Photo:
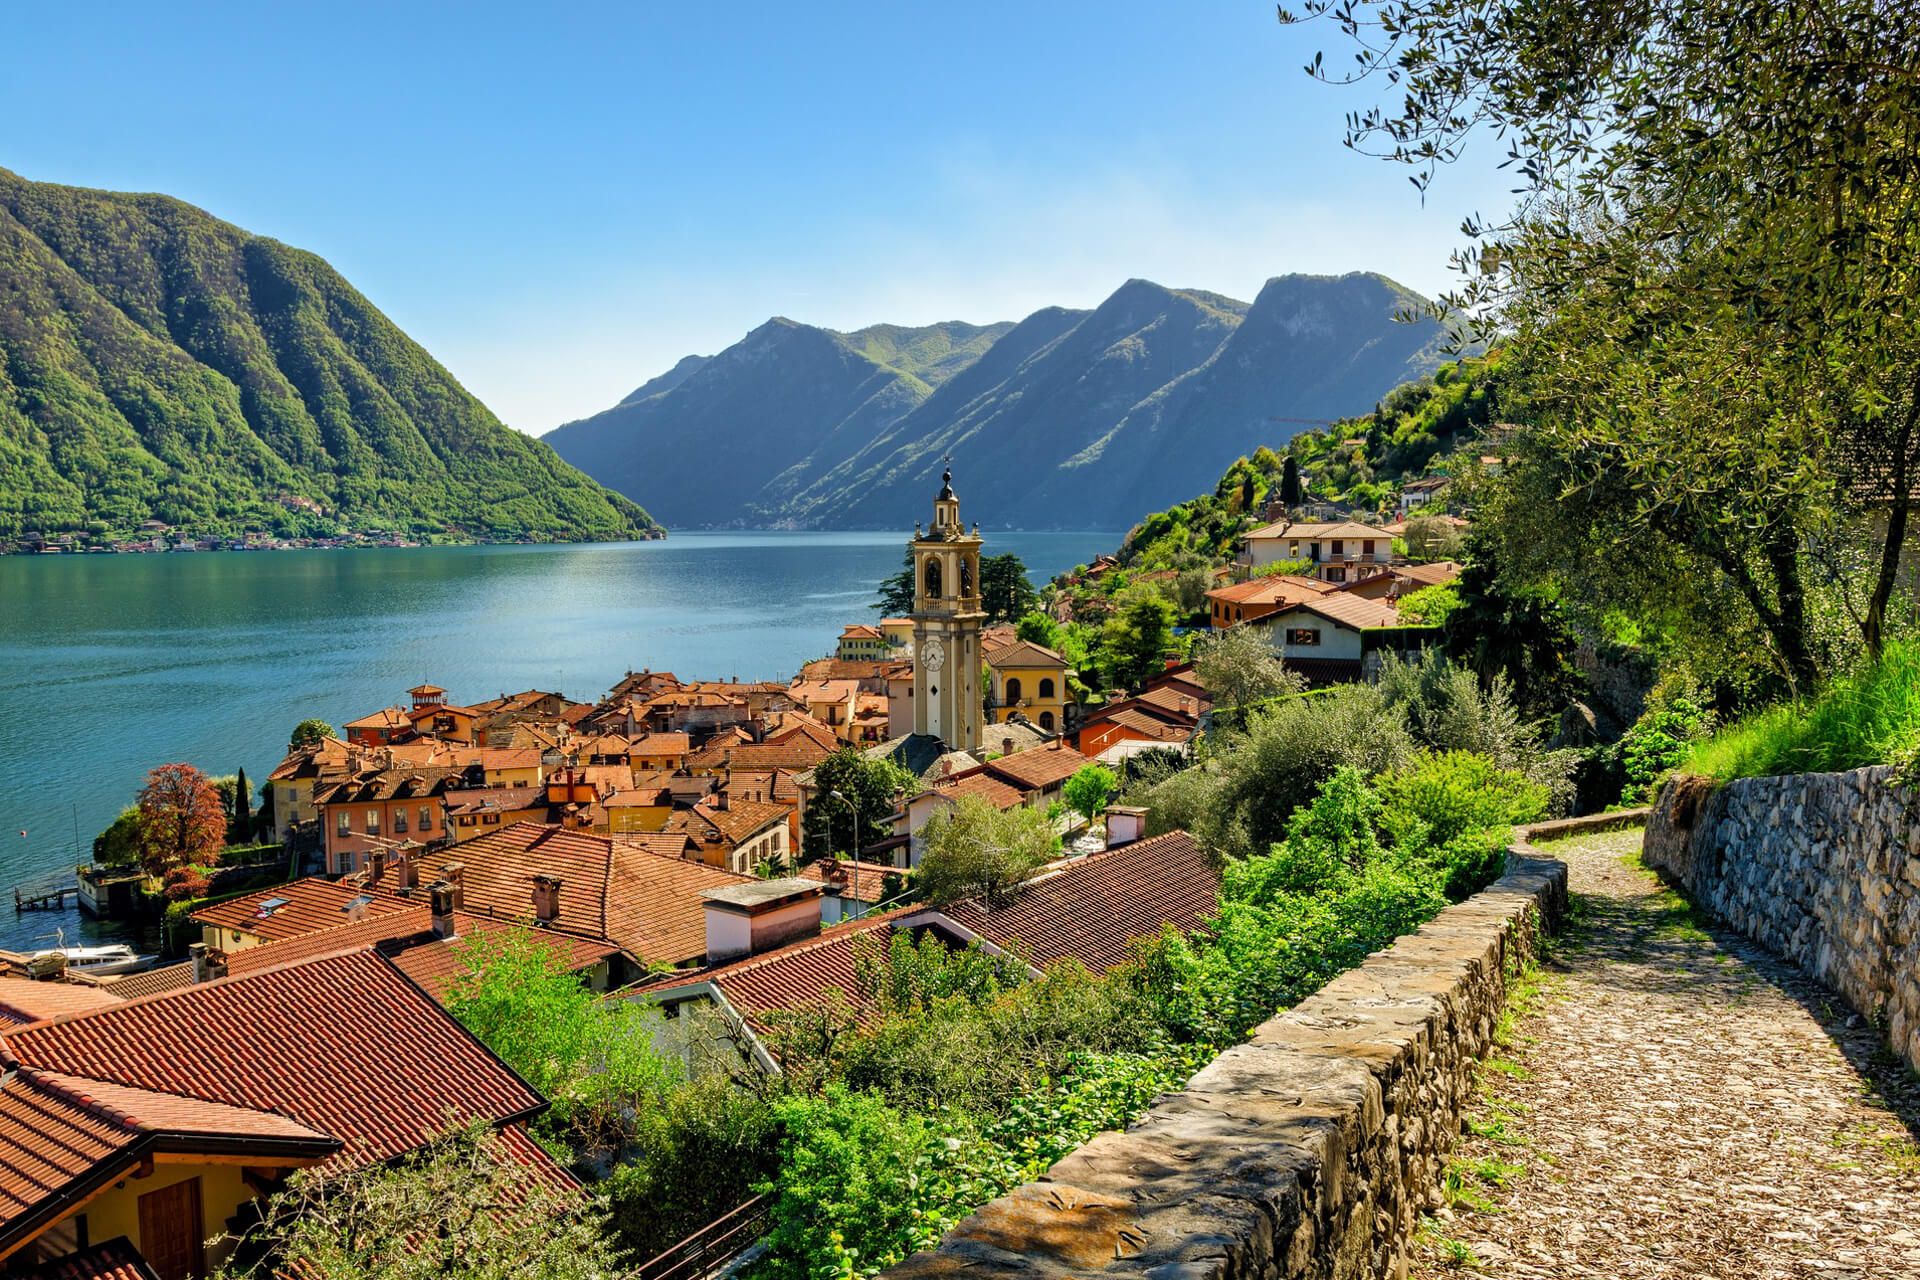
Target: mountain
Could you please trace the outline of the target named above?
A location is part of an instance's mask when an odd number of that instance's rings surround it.
[[[1396,312],[1418,309],[1424,300],[1382,276],[1360,273],[1336,277],[1290,275],[1270,280],[1251,304],[1208,292],[1130,280],[1092,311],[1047,308],[1012,326],[989,326],[953,343],[962,326],[934,326],[941,334],[879,326],[843,336],[776,319],[666,390],[556,430],[547,437],[562,457],[652,508],[670,524],[902,529],[924,515],[926,496],[950,456],[971,517],[991,526],[1035,528],[1103,527],[1171,504],[1208,485],[1236,458],[1264,444],[1281,444],[1308,424],[1369,412],[1389,389],[1434,370],[1443,358],[1440,327],[1430,320],[1398,323]],[[776,336],[785,338],[780,360],[766,354]]]
[[[30,182],[0,169],[0,475],[0,538],[32,530],[124,537],[149,518],[208,535],[257,530],[288,534],[381,530],[426,535],[569,540],[656,536],[661,530],[643,509],[568,466],[545,444],[509,429],[319,257],[240,229],[168,196],[111,193]]]
[[[545,438],[566,460],[623,493],[647,492],[649,509],[669,525],[775,522],[793,487],[813,475],[832,470],[989,350],[1012,326],[952,323],[915,328],[883,325],[844,334],[776,316],[724,351],[691,367],[686,359],[612,409],[556,429]]]

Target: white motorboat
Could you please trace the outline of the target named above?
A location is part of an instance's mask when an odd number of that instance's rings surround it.
[[[119,975],[143,970],[152,966],[157,956],[138,954],[130,944],[115,943],[95,946],[61,946],[32,953],[29,962],[34,967],[51,966],[57,958],[64,958],[65,968],[71,972],[99,976]]]

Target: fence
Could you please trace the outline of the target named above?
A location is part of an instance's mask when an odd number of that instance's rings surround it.
[[[766,1227],[769,1207],[765,1197],[755,1197],[640,1266],[635,1274],[635,1280],[704,1280],[736,1260],[757,1242]]]

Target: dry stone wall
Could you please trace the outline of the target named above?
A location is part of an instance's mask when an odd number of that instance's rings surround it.
[[[1351,970],[1205,1067],[1179,1092],[1165,1096],[1129,1131],[1103,1133],[1055,1164],[1041,1181],[1018,1188],[960,1223],[937,1248],[911,1257],[886,1273],[893,1280],[1104,1275],[1172,1280],[1255,1277],[1337,1279],[1404,1276],[1407,1248],[1421,1212],[1442,1202],[1441,1178],[1473,1089],[1473,1065],[1488,1052],[1509,981],[1566,907],[1566,867],[1521,843],[1501,880]]]
[[[1912,786],[1896,784],[1887,766],[1846,772],[1743,779],[1719,787],[1701,778],[1678,778],[1666,786],[1648,826],[1644,860],[1686,890],[1698,905],[1840,993],[1858,1010],[1883,1023],[1890,1045],[1912,1066],[1920,1070],[1920,796]]]

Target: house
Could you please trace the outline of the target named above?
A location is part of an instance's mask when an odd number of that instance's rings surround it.
[[[1440,561],[1427,564],[1399,564],[1388,567],[1384,572],[1365,576],[1336,589],[1345,593],[1377,600],[1396,601],[1402,596],[1425,587],[1451,583],[1460,576],[1462,565],[1453,561]]]
[[[687,859],[661,856],[637,841],[537,824],[517,824],[455,847],[421,852],[412,869],[419,885],[445,879],[456,887],[458,908],[477,916],[522,923],[613,944],[646,964],[681,965],[704,954],[704,930],[698,894],[705,889],[746,882],[752,878]]]
[[[821,901],[821,922],[824,927],[872,914],[903,894],[906,888],[906,878],[900,870],[890,865],[829,857],[800,869],[797,874],[801,878],[818,880],[823,886]]]
[[[445,690],[437,686],[424,684],[407,691],[412,704],[406,713],[413,727],[415,735],[471,745],[481,742],[481,727],[486,721],[486,714],[476,709],[448,703]]]
[[[692,856],[705,865],[748,874],[769,858],[784,857],[792,852],[789,820],[793,810],[787,805],[733,799],[724,789],[686,809],[678,809],[669,816],[665,829],[668,834],[685,833],[697,848]]]
[[[189,917],[201,927],[201,942],[231,956],[257,946],[398,912],[405,904],[366,893],[350,882],[311,877],[264,889],[200,908]]]
[[[672,788],[650,779],[603,798],[601,805],[608,816],[608,832],[619,836],[663,832],[673,808]]]
[[[1206,597],[1209,603],[1209,623],[1215,629],[1224,629],[1240,622],[1268,615],[1280,609],[1337,589],[1336,584],[1305,576],[1289,574],[1270,574],[1207,591]]]
[[[643,703],[633,703],[629,716],[630,723],[622,730],[630,737],[644,731],[661,731],[681,733],[703,739],[720,730],[749,723],[752,718],[748,699],[733,694],[689,688],[682,688],[657,694]]]
[[[0,1163],[7,1192],[0,1200],[0,1254],[12,1268],[59,1264],[56,1275],[149,1275],[168,1280],[201,1275],[227,1260],[227,1225],[249,1202],[278,1190],[293,1171],[317,1166],[338,1169],[392,1161],[457,1125],[478,1122],[499,1131],[507,1157],[555,1184],[574,1185],[523,1129],[547,1103],[388,959],[365,948],[27,1021],[5,1029],[6,1073],[0,1081]],[[104,1248],[126,1264],[114,1273],[96,1271]]]
[[[352,754],[345,741],[330,737],[310,746],[293,749],[269,775],[264,785],[274,822],[273,837],[276,843],[286,844],[296,827],[307,828],[318,822],[320,816],[313,803],[314,787],[322,781],[338,780],[352,769]]]
[[[1409,481],[1402,485],[1396,505],[1396,512],[1399,519],[1404,521],[1430,504],[1441,499],[1450,485],[1450,479],[1445,476],[1431,476]]]
[[[770,713],[764,720],[765,733],[762,742],[769,745],[787,744],[802,738],[809,740],[830,753],[844,745],[832,729],[801,710],[795,709]]]
[[[1357,575],[1363,568],[1390,563],[1394,558],[1392,548],[1393,535],[1384,529],[1349,521],[1327,522],[1305,522],[1281,520],[1250,532],[1242,537],[1242,561],[1253,570],[1280,562],[1307,561],[1313,565],[1313,576],[1330,583],[1342,583]]]
[[[406,710],[398,707],[388,707],[348,722],[343,727],[347,742],[353,746],[372,747],[407,741],[416,735],[414,725]]]
[[[1091,761],[1056,738],[1045,745],[987,759],[933,779],[920,792],[905,798],[894,818],[894,835],[883,847],[860,851],[869,855],[904,850],[905,866],[917,866],[924,851],[922,834],[926,824],[939,809],[970,795],[981,799],[1003,812],[1022,805],[1044,812],[1063,797],[1064,781]]]
[[[496,747],[446,743],[431,739],[419,739],[389,747],[368,755],[368,760],[384,765],[409,766],[419,769],[446,769],[460,772],[468,785],[482,784],[493,787],[537,786],[544,782],[545,768],[541,750],[530,747]]]
[[[690,750],[690,739],[685,732],[649,732],[629,740],[629,764],[636,775],[646,771],[679,769],[685,764]]]
[[[827,726],[843,741],[849,739],[860,690],[857,680],[797,680],[788,687],[788,694],[793,703],[817,721]]]
[[[849,661],[884,659],[888,654],[889,644],[879,627],[866,624],[850,624],[844,628],[838,640],[835,655],[838,659]]]
[[[447,833],[456,844],[482,836],[498,827],[520,822],[546,822],[550,820],[545,786],[449,789],[444,795]]]
[[[1028,641],[1016,641],[988,652],[985,659],[989,670],[989,722],[1001,723],[1019,713],[1046,732],[1059,732],[1067,720],[1069,666],[1062,654]]]
[[[1339,591],[1242,625],[1258,628],[1286,666],[1301,673],[1313,687],[1360,680],[1367,647],[1362,634],[1372,628],[1396,627],[1399,617],[1390,603]]]
[[[890,650],[908,649],[913,645],[915,623],[909,617],[889,617],[880,619],[878,627]]]
[[[681,1027],[702,1012],[719,1015],[712,1024],[724,1029],[740,1059],[772,1071],[778,1066],[764,1041],[769,1015],[799,1009],[839,993],[857,1008],[865,1003],[859,977],[863,958],[881,955],[893,936],[933,936],[954,948],[977,944],[1020,956],[1036,974],[1057,961],[1073,959],[1099,975],[1128,960],[1132,940],[1157,934],[1167,925],[1187,933],[1201,927],[1217,909],[1220,873],[1186,832],[1173,832],[1046,868],[1020,888],[1011,902],[991,907],[969,900],[940,907],[912,906],[861,916],[824,929],[822,884],[806,880],[765,882],[761,895],[772,904],[708,903],[709,949],[705,966],[666,976],[626,997],[658,1005]],[[680,1047],[692,1053],[691,1034]]]
[[[444,793],[458,784],[461,776],[450,769],[417,769],[407,766],[366,768],[338,781],[317,785],[313,802],[321,817],[325,865],[332,874],[348,874],[361,867],[366,854],[404,840],[426,845],[446,838]]]

